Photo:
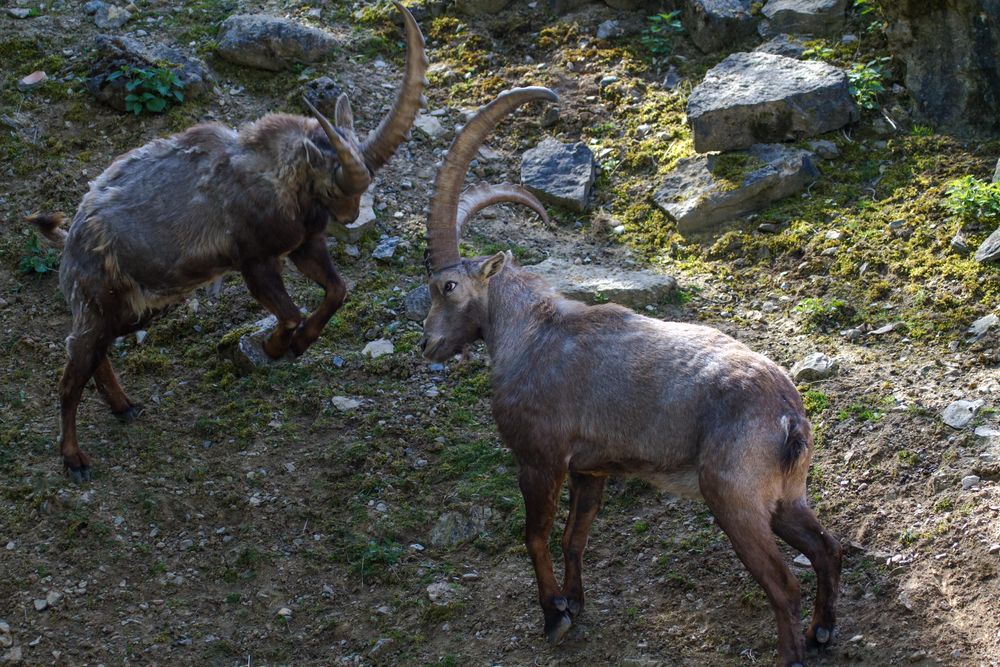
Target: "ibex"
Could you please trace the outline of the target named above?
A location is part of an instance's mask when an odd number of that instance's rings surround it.
[[[609,474],[641,477],[670,492],[704,500],[740,558],[766,592],[777,618],[780,666],[802,665],[807,642],[822,646],[832,639],[842,557],[841,545],[820,524],[807,503],[805,484],[813,445],[811,429],[796,389],[778,365],[713,328],[648,318],[614,304],[590,306],[561,297],[543,279],[516,265],[509,251],[478,258],[460,258],[458,242],[465,224],[481,207],[501,201],[521,202],[543,215],[541,203],[518,186],[478,186],[458,196],[472,156],[497,123],[513,109],[530,100],[557,100],[555,94],[543,87],[509,90],[479,111],[455,139],[438,174],[428,218],[428,268],[432,303],[421,344],[426,359],[441,362],[482,338],[491,356],[492,412],[503,439],[518,461],[518,479],[526,510],[525,543],[535,570],[546,635],[553,644],[561,640],[583,608],[582,556]],[[804,637],[800,627],[800,585],[784,563],[772,532],[809,557],[817,576],[818,590],[812,621]],[[562,483],[569,473],[570,511],[562,542],[566,578],[558,586],[547,545]]]
[[[113,412],[126,421],[135,417],[141,408],[124,393],[107,355],[108,345],[117,337],[144,327],[155,314],[180,301],[199,286],[227,272],[240,271],[252,296],[277,317],[279,323],[262,348],[272,359],[305,352],[346,298],[346,287],[329,258],[324,235],[330,215],[343,224],[357,219],[360,199],[378,169],[388,161],[405,138],[422,104],[427,64],[423,36],[410,13],[396,1],[395,6],[403,14],[407,47],[404,80],[391,110],[362,143],[355,135],[351,107],[345,94],[337,100],[334,125],[306,101],[315,118],[283,114],[269,114],[239,131],[217,124],[198,125],[169,138],[158,139],[119,157],[89,186],[68,232],[61,228],[62,215],[37,215],[30,219],[50,241],[63,246],[59,283],[72,312],[72,330],[67,339],[68,361],[60,382],[61,423],[60,448],[65,466],[76,481],[90,479],[91,458],[77,446],[76,415],[83,388],[91,377]],[[307,276],[325,289],[325,298],[313,313],[304,318],[286,291],[280,274],[286,256]]]

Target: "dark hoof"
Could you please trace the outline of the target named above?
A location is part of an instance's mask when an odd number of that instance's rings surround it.
[[[820,644],[825,644],[829,642],[831,634],[829,630],[825,628],[821,627],[817,627],[815,631],[815,641]]]
[[[572,621],[569,612],[565,610],[561,610],[562,613],[555,617],[551,622],[547,621],[545,631],[548,642],[552,645],[560,643],[572,625]]]
[[[816,626],[807,633],[807,641],[810,648],[821,649],[825,649],[829,647],[833,634],[833,630],[822,626]]]
[[[82,484],[91,481],[91,471],[90,466],[83,466],[79,467],[67,467],[68,474],[75,483]]]
[[[568,610],[572,617],[578,616],[581,612],[583,608],[582,602],[578,600],[571,598],[567,599],[568,606]]]
[[[123,411],[114,413],[116,418],[122,423],[130,423],[139,417],[144,412],[144,407],[140,405],[133,405]]]

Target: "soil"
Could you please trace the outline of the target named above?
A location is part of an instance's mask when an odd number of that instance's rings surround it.
[[[391,98],[401,65],[398,47],[378,40],[394,30],[333,6],[319,20],[346,43],[327,63],[277,75],[238,69],[210,57],[211,26],[230,11],[262,10],[308,18],[298,3],[143,2],[131,25],[167,42],[195,43],[217,75],[215,93],[161,115],[125,115],[97,105],[81,90],[97,29],[76,3],[55,2],[26,20],[2,15],[4,154],[0,199],[0,342],[4,379],[0,393],[0,612],[26,665],[545,664],[706,665],[774,664],[776,636],[771,607],[701,503],[667,496],[636,480],[614,480],[592,531],[585,562],[587,610],[559,647],[544,643],[533,573],[520,537],[523,514],[512,461],[498,437],[489,412],[488,359],[483,348],[436,369],[415,351],[421,327],[403,317],[403,295],[421,283],[424,216],[435,168],[453,133],[433,142],[415,132],[373,183],[380,231],[408,241],[388,264],[370,258],[378,234],[362,239],[357,260],[334,242],[330,251],[350,283],[349,301],[310,351],[296,362],[241,372],[226,337],[265,315],[235,275],[215,298],[202,291],[155,322],[141,344],[133,335],[117,343],[111,357],[128,392],[146,407],[134,423],[118,424],[91,388],[79,416],[80,443],[95,459],[95,481],[78,487],[64,475],[57,454],[59,377],[70,318],[53,273],[21,273],[31,236],[21,219],[33,210],[73,211],[88,185],[116,155],[195,122],[212,120],[236,126],[275,110],[297,111],[296,92],[305,81],[329,73],[350,93],[359,128],[372,128]],[[997,426],[1000,384],[993,337],[971,344],[960,321],[947,337],[912,340],[903,330],[855,339],[808,326],[794,302],[825,293],[827,282],[792,273],[783,257],[734,276],[723,259],[649,261],[641,245],[614,238],[606,207],[582,216],[559,211],[550,227],[517,208],[500,206],[475,222],[466,237],[470,254],[511,246],[525,263],[553,254],[594,263],[676,273],[684,292],[677,303],[649,304],[646,315],[715,325],[786,367],[817,350],[839,359],[839,374],[809,387],[818,442],[808,488],[821,521],[846,546],[838,629],[830,650],[809,656],[809,665],[1000,665],[1000,465],[984,456],[984,440],[942,424],[938,412],[957,397],[987,401],[974,424]],[[561,124],[549,131],[568,141],[584,138],[600,109],[595,82],[537,57],[529,69],[503,72],[503,87],[533,83],[530,73],[552,67],[563,100]],[[480,162],[479,177],[517,182],[519,155],[537,133],[541,109],[529,107],[497,131],[498,158]],[[446,511],[485,516],[485,523],[456,544],[432,544],[431,530]],[[452,131],[462,110],[485,101],[483,88],[459,105],[454,83],[429,89],[430,107]],[[559,19],[538,9],[532,21],[590,26],[615,14],[602,6]],[[297,303],[317,304],[320,291],[289,267],[287,281]],[[29,94],[16,91],[16,80],[46,64],[51,83]],[[812,606],[815,578],[809,568],[792,567],[803,584],[804,623]],[[372,360],[359,353],[369,340],[393,339],[395,353]],[[494,51],[515,50],[525,39],[493,30]],[[361,407],[344,412],[330,404],[333,396],[357,397]],[[430,40],[430,62],[454,55],[441,41]],[[689,241],[706,250],[722,232]],[[975,474],[980,483],[963,489],[962,478]],[[982,173],[988,161],[968,147]],[[978,314],[995,312],[997,304],[982,303]]]

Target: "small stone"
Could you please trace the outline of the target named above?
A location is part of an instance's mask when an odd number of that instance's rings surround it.
[[[988,549],[988,553],[992,555],[996,554],[1000,554],[1000,543],[993,543]]]
[[[808,568],[812,566],[811,562],[809,558],[803,554],[800,554],[794,558],[793,562],[796,566],[804,568]]]
[[[363,404],[360,400],[343,396],[334,396],[331,400],[331,404],[340,411],[350,411],[358,408]]]
[[[835,159],[840,155],[839,149],[833,141],[825,140],[814,140],[808,142],[809,148],[821,158],[830,160]]]
[[[142,345],[148,336],[148,332],[145,330],[139,330],[135,332],[136,340],[137,344]],[[195,306],[195,312],[197,312],[197,306]]]
[[[48,76],[44,71],[38,70],[23,77],[17,84],[18,90],[25,92],[32,90],[39,87],[48,81]]]
[[[46,610],[48,607],[48,603],[46,599],[34,599],[33,604],[35,609],[40,612]]]
[[[440,121],[435,117],[428,114],[421,114],[414,120],[413,127],[421,132],[433,141],[444,135],[447,131]]]
[[[291,619],[293,614],[292,609],[284,607],[277,611],[277,616],[287,621]]]
[[[540,121],[540,126],[543,128],[549,128],[555,125],[560,119],[560,112],[558,108],[554,107],[547,107],[543,113],[543,115]]]
[[[339,44],[334,37],[326,32],[288,19],[261,14],[235,14],[226,18],[220,26],[217,52],[220,57],[236,64],[274,71],[292,68],[297,63],[310,63],[323,59]]]
[[[106,4],[106,3],[101,0],[90,0],[84,4],[83,9],[84,14],[89,16],[95,14],[100,8]]]
[[[961,483],[963,490],[968,490],[975,486],[979,485],[981,481],[980,477],[975,475],[968,475],[962,478]]]
[[[791,370],[791,375],[796,382],[808,382],[826,379],[836,374],[839,367],[838,361],[822,353],[816,352],[801,360],[794,365]]]
[[[342,368],[345,364],[345,360],[340,355],[335,355],[332,359],[331,363],[337,368]]]
[[[430,535],[430,543],[435,546],[451,546],[474,538],[486,530],[488,520],[492,515],[492,510],[488,508],[475,508],[467,515],[453,511],[441,514],[432,528]]]
[[[394,352],[394,345],[389,339],[379,339],[370,342],[363,348],[362,353],[363,355],[368,356],[374,359]]]
[[[909,662],[913,663],[920,662],[926,659],[929,656],[925,650],[918,650],[908,656]]]
[[[984,263],[1000,259],[1000,228],[997,228],[981,245],[977,250],[975,256],[976,262]]]
[[[618,77],[613,75],[603,76],[599,83],[599,87],[602,89],[615,83],[618,81]]]
[[[522,185],[545,202],[582,212],[586,208],[596,173],[593,153],[582,143],[564,144],[549,136],[539,144],[523,154],[520,169]]]
[[[762,233],[773,234],[779,232],[779,226],[775,224],[771,223],[761,223],[757,229]]]
[[[429,288],[426,284],[422,284],[408,293],[404,299],[404,304],[406,317],[413,321],[422,322],[426,318],[431,306],[431,298]]]
[[[975,427],[974,434],[978,437],[987,439],[1000,438],[1000,430],[984,425]]]
[[[673,90],[681,83],[682,79],[677,69],[674,65],[670,65],[666,73],[662,83],[663,88],[669,91]]]
[[[59,591],[55,590],[50,590],[47,594],[46,598],[46,602],[49,607],[53,607],[57,606],[62,601],[63,597],[63,593]]]
[[[0,662],[7,664],[19,664],[23,658],[23,649],[19,646],[11,648],[4,653],[2,657],[0,657]]]
[[[981,399],[975,401],[959,400],[952,403],[945,408],[941,414],[942,421],[953,428],[962,429],[969,424],[977,412],[986,403]]]
[[[431,602],[437,605],[448,605],[463,589],[456,584],[452,584],[448,582],[436,582],[427,586],[426,591]]]
[[[392,645],[394,639],[390,638],[383,637],[378,639],[375,644],[369,652],[369,655],[374,657],[380,653],[384,649]]]
[[[6,621],[0,619],[0,648],[10,648],[13,644],[13,639],[10,626]]]
[[[991,329],[1000,325],[1000,318],[996,315],[990,314],[976,320],[972,323],[967,331],[969,334],[978,339],[986,334]]]
[[[15,18],[23,19],[28,18],[31,14],[31,10],[27,8],[8,8],[8,14]]]
[[[968,241],[964,234],[959,229],[950,242],[950,247],[957,252],[961,254],[967,254],[970,249],[968,245]]]
[[[896,323],[891,323],[870,331],[868,335],[882,335],[887,334],[897,329],[905,326],[904,322],[894,322]]]
[[[355,258],[359,258],[361,254],[360,249],[355,245],[352,244],[345,246],[344,251],[349,257]]]
[[[760,11],[770,22],[769,29],[775,32],[798,34],[808,34],[820,36],[837,34],[843,27],[846,19],[847,0],[769,0]]]
[[[131,12],[126,9],[111,5],[105,4],[98,8],[94,15],[94,22],[97,27],[103,30],[116,29],[121,27],[132,18]]]
[[[397,237],[386,237],[380,241],[372,253],[372,257],[377,260],[383,261],[387,261],[391,259],[400,243],[401,239]]]
[[[617,37],[623,36],[624,32],[619,22],[615,20],[606,20],[599,25],[596,31],[596,37],[602,40],[606,40]]]
[[[433,363],[428,365],[428,369],[433,372],[441,372],[445,370],[444,364],[438,363]]]

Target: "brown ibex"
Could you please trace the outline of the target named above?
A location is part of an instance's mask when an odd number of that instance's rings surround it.
[[[31,220],[48,239],[63,247],[59,284],[72,312],[72,330],[66,341],[69,358],[60,382],[61,422],[60,448],[64,464],[76,481],[89,480],[91,460],[77,444],[76,415],[83,388],[92,376],[112,411],[125,420],[136,417],[140,407],[123,391],[107,355],[108,345],[118,336],[143,328],[156,313],[182,299],[197,287],[229,271],[240,271],[252,296],[278,318],[277,327],[262,347],[271,358],[280,358],[290,351],[299,356],[313,343],[346,297],[346,288],[327,252],[325,232],[330,215],[345,224],[357,218],[360,198],[372,181],[373,174],[389,160],[406,136],[422,104],[427,64],[423,36],[411,14],[397,2],[395,6],[403,14],[407,48],[404,80],[391,110],[363,142],[355,136],[351,106],[345,94],[337,100],[334,125],[309,104],[314,118],[283,114],[268,115],[238,131],[216,124],[197,125],[177,135],[153,141],[116,159],[90,186],[67,233],[60,215],[35,215]],[[325,289],[325,298],[312,314],[304,318],[286,291],[280,274],[286,255],[307,276]]]
[[[648,318],[613,304],[590,306],[561,297],[543,279],[515,265],[509,252],[474,258],[460,258],[458,242],[466,221],[483,206],[501,201],[523,202],[541,213],[541,204],[517,186],[479,186],[458,196],[472,156],[497,123],[514,108],[530,100],[557,100],[555,95],[544,87],[507,91],[480,111],[454,140],[437,178],[428,220],[428,265],[432,303],[421,344],[425,358],[441,362],[482,338],[491,356],[492,411],[502,437],[515,456],[526,513],[525,542],[536,573],[545,632],[551,642],[559,642],[583,608],[582,555],[609,474],[637,476],[675,494],[703,499],[747,568],[767,593],[777,617],[780,665],[802,665],[807,643],[826,645],[832,638],[842,556],[840,545],[819,523],[807,503],[805,482],[812,452],[812,431],[796,388],[776,364],[713,328]],[[808,556],[817,574],[818,591],[812,621],[804,637],[800,625],[800,586],[783,561],[772,532]],[[565,475],[569,474],[570,510],[562,541],[566,575],[561,587],[557,584],[547,543]]]

